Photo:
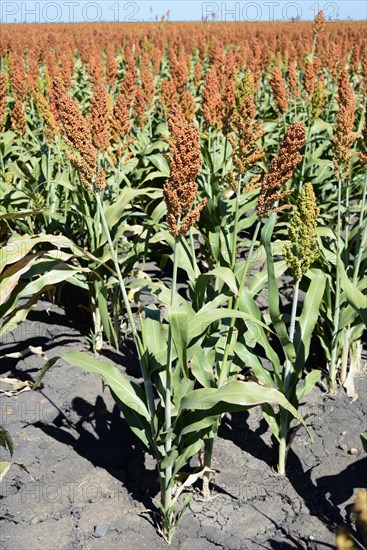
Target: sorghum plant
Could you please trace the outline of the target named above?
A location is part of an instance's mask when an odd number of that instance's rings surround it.
[[[196,204],[197,186],[196,179],[200,164],[200,155],[198,131],[196,126],[187,122],[180,107],[174,103],[169,119],[171,163],[170,177],[164,187],[164,198],[166,203],[168,232],[174,240],[173,277],[171,290],[161,283],[146,282],[142,284],[160,298],[159,308],[155,305],[143,306],[144,316],[140,317],[141,332],[138,331],[101,201],[95,185],[97,206],[108,241],[112,259],[127,313],[141,368],[143,388],[132,382],[113,365],[93,358],[83,353],[73,352],[64,355],[63,360],[91,372],[99,373],[112,394],[134,432],[145,444],[156,460],[159,477],[161,498],[155,503],[161,512],[162,519],[160,529],[165,539],[170,542],[190,499],[185,500],[183,507],[177,514],[178,499],[183,490],[200,477],[207,477],[211,470],[206,464],[180,487],[177,484],[179,472],[199,450],[207,436],[212,441],[212,433],[225,410],[238,410],[266,402],[282,406],[301,421],[301,417],[282,394],[274,388],[264,387],[254,382],[240,382],[218,371],[220,382],[218,386],[195,389],[196,381],[203,380],[206,364],[198,365],[201,350],[206,348],[212,325],[225,318],[237,317],[258,324],[258,320],[250,314],[219,307],[229,298],[224,294],[207,303],[197,311],[177,293],[176,284],[179,259],[179,246],[185,247],[183,243],[190,228],[198,218],[206,201]],[[59,359],[54,357],[43,368],[40,378]],[[142,286],[141,280],[132,288]],[[219,344],[217,358],[210,358],[218,361],[220,348]]]
[[[349,81],[348,73],[345,69],[341,75],[339,82],[338,97],[339,111],[338,109],[337,122],[333,142],[333,158],[337,183],[337,213],[335,246],[336,262],[335,295],[335,307],[333,319],[334,326],[331,344],[330,365],[330,390],[335,393],[340,347],[338,343],[342,327],[340,323],[341,305],[341,295],[342,289],[340,280],[339,261],[348,256],[347,261],[349,263],[349,247],[347,242],[349,233],[347,225],[342,219],[342,214],[343,204],[348,209],[349,197],[350,173],[351,169],[352,149],[354,143],[356,139],[356,135],[353,131],[354,127],[356,104],[352,87]],[[342,229],[346,228],[345,239],[342,238]],[[345,371],[343,377],[345,383]]]

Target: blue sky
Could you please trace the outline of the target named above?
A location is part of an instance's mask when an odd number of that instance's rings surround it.
[[[334,20],[347,19],[367,20],[367,2],[363,0],[318,1],[308,0],[287,1],[283,0],[228,1],[210,0],[201,1],[191,0],[184,2],[179,0],[33,0],[2,0],[0,7],[0,19],[2,23],[25,22],[87,22],[110,21],[131,22],[160,20],[162,15],[170,11],[170,21],[200,21],[204,17],[212,18],[213,13],[218,21],[259,21],[288,20],[297,16],[304,20],[312,19],[319,9],[324,9],[327,18]]]

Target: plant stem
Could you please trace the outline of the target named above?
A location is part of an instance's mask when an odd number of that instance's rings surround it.
[[[279,475],[284,475],[285,473],[285,468],[287,452],[287,435],[283,433],[284,424],[284,420],[285,419],[281,420],[280,435],[279,447],[278,460],[278,464],[277,471]],[[282,409],[280,413],[282,418],[283,414],[284,416],[284,411]]]
[[[166,436],[165,449],[166,457],[170,453],[172,446],[171,423],[171,380],[172,358],[173,345],[172,336],[172,330],[170,324],[168,335],[167,363],[166,368],[165,408],[164,423]],[[163,506],[166,511],[170,508],[172,497],[172,488],[170,485],[172,477],[172,466],[170,465],[165,468],[164,474],[165,480],[164,492],[162,495]],[[174,254],[173,275],[170,304],[172,306],[175,298],[177,283],[178,259],[178,251],[179,237],[176,236],[174,246]]]
[[[353,284],[356,285],[358,281],[358,276],[363,253],[364,252],[367,232],[367,225],[364,220],[365,215],[367,188],[367,171],[366,169],[362,194],[362,198],[357,236],[356,241],[356,254],[354,262],[353,277]],[[350,323],[345,331],[341,365],[340,378],[341,384],[345,383],[347,376],[347,372],[350,344]]]
[[[212,457],[214,442],[214,434],[213,435],[204,440],[204,466],[210,468],[211,466]],[[202,491],[205,499],[209,498],[210,494],[210,486],[211,472],[205,472],[203,479]]]
[[[192,227],[190,227],[189,232],[189,237],[191,256],[191,263],[194,270],[196,276],[200,275],[200,271],[196,262],[195,249],[194,241],[193,236],[193,232]]]
[[[353,284],[357,283],[360,266],[362,260],[363,254],[366,244],[367,229],[367,225],[365,222],[366,211],[367,191],[367,169],[365,172],[364,184],[362,194],[362,198],[360,218],[359,222],[358,235],[357,255],[355,259],[354,266],[353,280]]]
[[[291,316],[289,330],[289,339],[292,343],[294,339],[296,321],[296,315],[298,303],[299,291],[299,287],[300,281],[298,278],[295,284],[293,297],[292,304]],[[291,363],[287,358],[285,362],[284,381],[285,392],[286,398],[289,391],[290,380],[291,368]]]
[[[103,331],[102,327],[101,316],[98,304],[98,297],[100,290],[100,284],[98,280],[93,283],[93,294],[94,308],[93,312],[94,334],[94,352],[97,353],[102,349],[103,343]]]
[[[256,225],[254,233],[252,239],[249,251],[245,265],[242,275],[238,292],[233,308],[233,310],[237,310],[239,305],[239,301],[244,287],[253,251],[259,232],[261,225],[261,220],[259,219]],[[218,387],[220,387],[224,382],[227,376],[227,364],[229,353],[230,344],[232,337],[235,322],[235,318],[232,318],[230,324],[226,342],[224,354],[218,380]]]
[[[281,409],[280,414],[280,436],[278,456],[278,473],[282,476],[285,472],[285,468],[287,457],[287,443],[289,427],[289,416],[287,411]],[[296,317],[298,302],[300,280],[298,278],[295,284],[293,297],[290,323],[289,330],[289,340],[293,343],[296,323]],[[291,377],[291,369],[292,365],[288,358],[286,358],[284,369],[284,375],[283,379],[284,385],[284,394],[287,399],[289,399],[289,393]]]
[[[338,352],[337,339],[339,331],[340,307],[340,276],[339,269],[336,267],[336,278],[335,283],[336,287],[335,296],[335,307],[333,323],[334,327],[333,332],[330,365],[330,370],[329,374],[330,380],[329,384],[331,394],[335,393],[336,387],[336,380],[337,362],[338,358],[337,353]],[[336,239],[336,261],[338,261],[341,251],[341,192],[342,178],[339,170],[338,179],[338,193],[337,216]]]
[[[225,176],[226,160],[227,152],[228,142],[227,133],[225,136],[224,148],[223,161],[222,175],[223,177]]]
[[[239,306],[239,302],[244,286],[254,248],[259,232],[261,225],[261,220],[259,219],[256,225],[255,229],[246,261],[242,275],[238,292],[233,309],[237,310]],[[218,387],[221,387],[227,379],[227,364],[229,355],[230,345],[232,338],[235,321],[232,317],[227,336],[223,358],[218,380]],[[217,426],[211,438],[206,439],[204,443],[204,465],[210,468],[211,464],[214,442],[214,438],[218,428]],[[204,476],[203,481],[203,487],[202,489],[204,497],[207,498],[210,496],[210,489],[209,485],[210,481],[211,473],[207,472]]]
[[[350,328],[350,324],[348,324],[344,334],[344,343],[342,351],[340,370],[340,383],[343,385],[346,379],[347,374],[348,362],[349,350]],[[344,263],[348,268],[349,262],[349,252],[348,248],[349,244],[349,188],[348,184],[350,179],[348,178],[346,189],[346,200],[345,223],[345,236],[344,259]]]
[[[238,187],[236,195],[236,203],[235,214],[234,227],[232,239],[231,250],[231,267],[232,271],[234,270],[235,266],[236,259],[237,237],[239,217],[239,202],[241,194],[241,175],[239,178]]]
[[[302,160],[301,173],[298,191],[298,193],[300,193],[302,189],[304,181],[305,165],[309,146],[310,134],[310,125],[308,124],[306,135],[306,139],[305,150],[304,155]]]

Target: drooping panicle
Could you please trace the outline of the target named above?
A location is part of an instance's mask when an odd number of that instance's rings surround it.
[[[206,203],[206,198],[196,205],[198,188],[196,181],[201,164],[199,137],[198,127],[194,124],[187,122],[181,108],[178,103],[174,102],[169,113],[168,123],[170,134],[169,139],[170,161],[170,177],[164,185],[163,194],[167,209],[168,228],[171,235],[177,237],[186,234],[191,226],[197,221]]]
[[[313,27],[313,32],[316,37],[320,34],[324,33],[324,32],[326,28],[326,22],[324,12],[323,10],[320,10],[315,17]]]
[[[209,127],[213,127],[216,125],[221,125],[222,101],[220,93],[219,82],[216,68],[212,67],[206,76],[202,96],[202,111],[205,122]]]
[[[91,129],[93,143],[96,148],[102,151],[106,150],[109,144],[110,139],[109,132],[109,114],[108,109],[109,97],[103,80],[99,80],[94,86],[93,95],[91,99],[91,110],[89,120],[90,129]]]
[[[288,67],[288,82],[291,92],[293,96],[297,96],[299,95],[299,91],[297,81],[297,73],[296,66],[294,61],[290,61]]]
[[[293,123],[288,129],[283,139],[277,156],[272,160],[269,172],[264,176],[256,208],[256,212],[259,217],[266,217],[273,211],[278,212],[292,207],[288,204],[278,204],[280,201],[293,193],[295,188],[282,190],[288,181],[290,180],[295,169],[302,160],[303,156],[298,152],[305,143],[305,127],[304,123]]]
[[[287,93],[283,76],[279,68],[275,67],[272,73],[272,77],[270,83],[272,88],[274,100],[281,115],[286,112],[288,104]]]
[[[333,159],[336,175],[340,175],[344,181],[350,171],[350,165],[352,157],[352,148],[357,137],[357,134],[353,132],[355,118],[356,102],[354,95],[352,86],[349,81],[349,76],[346,68],[341,74],[339,81],[338,92],[338,97],[339,110],[338,110],[336,127],[333,138]]]
[[[243,177],[247,171],[259,161],[264,155],[264,150],[259,143],[260,138],[264,134],[261,121],[255,119],[256,114],[256,110],[253,98],[253,88],[245,97],[242,93],[240,108],[233,113],[229,126],[231,132],[228,136],[228,140],[231,145],[234,170],[230,171],[228,177],[229,182],[233,189],[237,188],[238,183],[238,179]],[[250,186],[254,184],[253,181]]]
[[[75,102],[66,92],[63,86],[59,80],[55,79],[52,85],[51,96],[55,114],[64,140],[73,150],[76,154],[71,153],[67,154],[74,164],[78,167],[81,179],[87,191],[91,192],[93,188],[91,183],[94,181],[97,187],[101,190],[105,187],[105,174],[102,167],[97,168],[98,152],[93,144],[91,131],[87,121],[84,118],[80,110]]]
[[[20,100],[16,100],[13,109],[11,117],[11,126],[15,133],[19,136],[24,136],[26,129],[26,120],[24,114],[22,103]]]

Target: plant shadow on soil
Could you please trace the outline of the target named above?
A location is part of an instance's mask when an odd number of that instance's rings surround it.
[[[72,415],[80,418],[75,422],[70,422],[61,411],[51,424],[38,421],[35,426],[51,437],[63,444],[71,447],[81,456],[91,462],[92,466],[103,468],[112,476],[123,484],[134,499],[142,504],[148,510],[151,506],[151,499],[155,497],[159,489],[159,484],[156,470],[150,470],[146,468],[145,459],[145,449],[142,443],[134,436],[116,404],[111,412],[107,408],[102,396],[97,396],[94,406],[78,396],[71,402]],[[93,426],[94,433],[84,427]],[[152,522],[145,513],[145,518]]]
[[[303,468],[301,460],[294,451],[290,448],[287,475],[288,479],[301,498],[302,498],[311,515],[314,515],[321,519],[326,526],[335,532],[336,528],[344,523],[343,518],[338,507],[352,497],[354,490],[362,486],[367,486],[367,458],[360,459],[347,467],[337,475],[330,475],[317,478],[316,485],[312,481],[311,476],[312,468],[307,470]],[[352,505],[348,505],[347,510],[348,516],[350,516]]]
[[[338,527],[345,523],[339,507],[353,496],[354,490],[362,486],[367,486],[367,458],[363,458],[351,464],[338,474],[318,477],[315,484],[311,477],[312,470],[317,464],[311,468],[306,469],[295,451],[290,447],[288,458],[286,477],[309,510],[310,515],[318,517],[330,531],[335,533]],[[249,412],[233,413],[230,418],[225,417],[219,429],[218,435],[224,439],[230,440],[241,449],[272,467],[276,464],[277,459],[275,439],[272,435],[272,446],[267,445],[260,436],[268,430],[267,422],[263,419],[257,429],[252,432],[247,423]],[[351,516],[353,505],[351,504],[346,507],[347,517],[347,523],[352,527],[352,520]],[[274,550],[281,549],[277,542],[275,542]],[[358,533],[354,533],[357,539],[362,540]],[[287,548],[282,544],[281,548]]]
[[[80,418],[75,422],[70,422],[61,411],[52,423],[36,422],[35,426],[51,437],[64,444],[72,447],[78,454],[91,462],[94,467],[104,468],[113,477],[123,483],[133,498],[148,507],[151,503],[151,497],[156,495],[158,491],[158,479],[156,470],[147,470],[145,464],[145,450],[143,444],[134,436],[125,420],[121,415],[119,408],[115,405],[110,413],[102,397],[98,396],[94,405],[79,397],[75,398],[71,404],[73,415]],[[93,427],[94,433],[86,429],[84,425]],[[70,433],[70,429],[77,434]]]

